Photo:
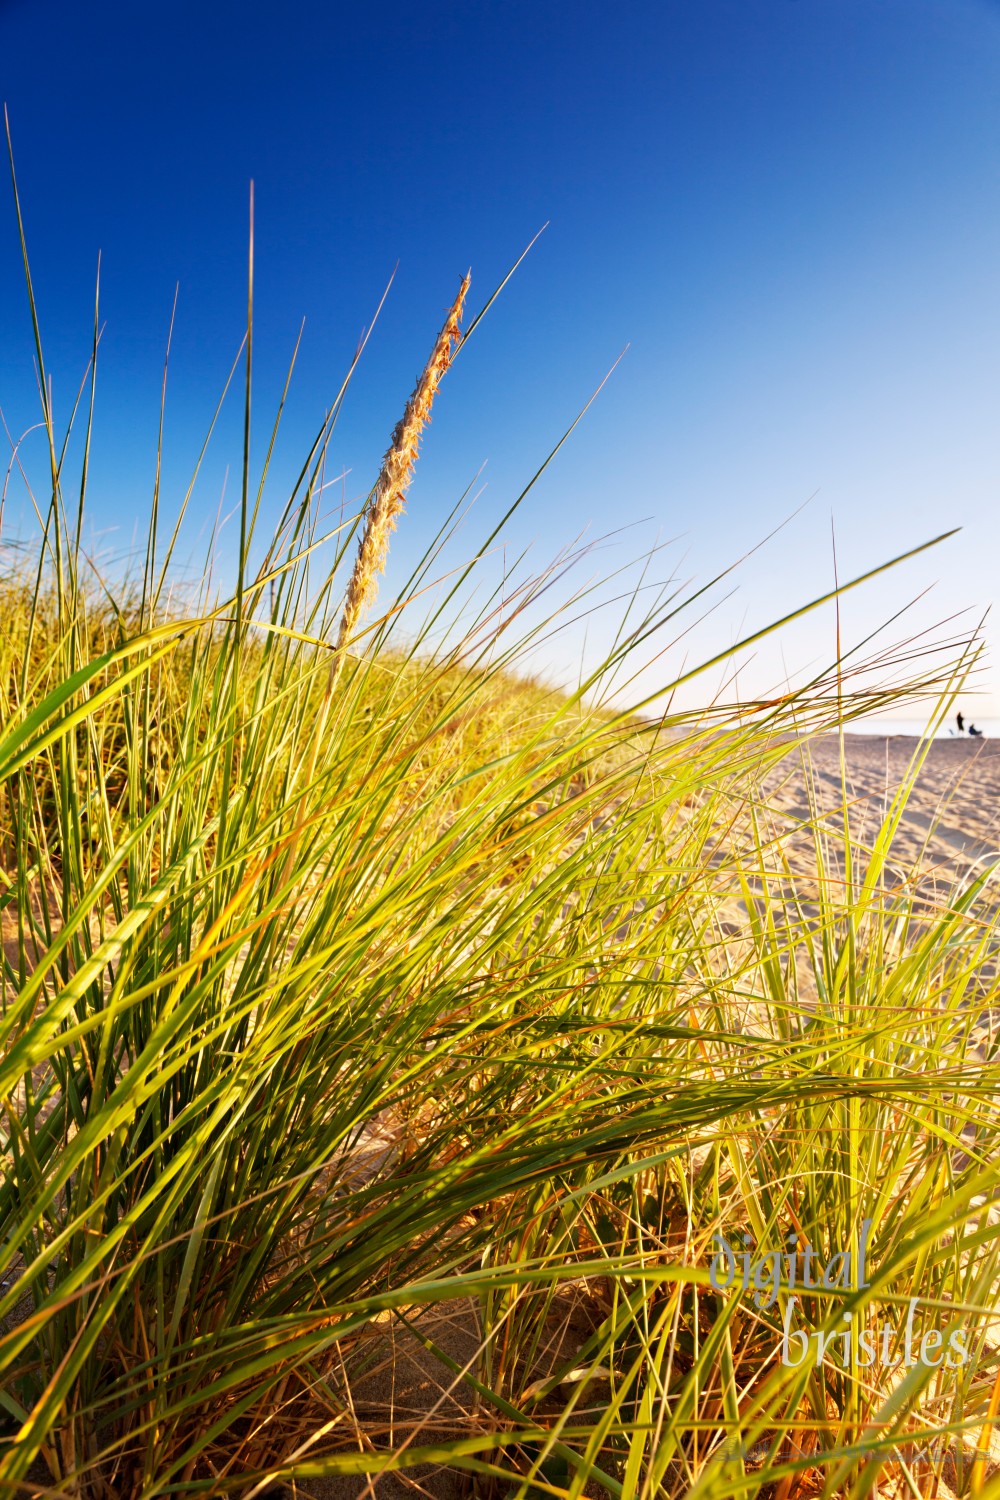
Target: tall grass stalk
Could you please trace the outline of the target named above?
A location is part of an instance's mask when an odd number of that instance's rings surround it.
[[[363,614],[376,597],[379,575],[384,571],[391,534],[402,511],[418,454],[420,437],[430,418],[431,409],[440,381],[451,363],[453,347],[460,337],[460,323],[464,303],[471,281],[471,273],[467,273],[415,388],[396,427],[364,514],[364,522],[355,560],[348,582],[332,660],[315,721],[306,769],[306,784],[312,781],[336,686],[343,668],[346,651]],[[302,805],[295,836],[286,854],[285,874],[289,872],[293,863],[304,809]]]

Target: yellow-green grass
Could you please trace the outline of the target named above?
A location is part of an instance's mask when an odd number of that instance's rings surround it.
[[[769,821],[761,781],[790,748],[783,731],[816,732],[922,683],[952,688],[971,658],[906,664],[894,687],[853,693],[845,665],[756,713],[625,714],[599,688],[690,602],[672,597],[625,625],[611,655],[575,695],[541,689],[518,674],[548,626],[511,627],[492,598],[469,617],[477,563],[435,620],[421,614],[434,547],[394,601],[364,621],[328,690],[350,561],[349,529],[320,546],[317,500],[327,425],[260,566],[250,567],[259,476],[244,475],[239,580],[230,593],[174,601],[156,513],[133,585],[95,580],[78,547],[84,482],[72,501],[38,342],[52,464],[34,573],[6,577],[0,641],[0,822],[5,949],[0,1060],[0,1486],[5,1492],[127,1497],[250,1492],[257,1484],[448,1464],[480,1495],[724,1496],[791,1493],[799,1475],[829,1494],[929,1493],[927,1474],[907,1480],[900,1448],[928,1429],[976,1444],[996,1407],[997,1061],[975,1027],[996,1002],[988,877],[928,909],[889,869],[889,841],[907,789],[864,845],[845,821],[834,838],[818,811],[809,901]],[[867,1219],[870,1287],[799,1293],[795,1326],[889,1325],[893,1350],[910,1329],[962,1330],[968,1357],[960,1368],[898,1367],[779,1361],[787,1285],[768,1308],[711,1282],[712,1235],[750,1235],[761,1255],[794,1231],[825,1261],[858,1243]],[[453,1372],[475,1412],[448,1432],[365,1430],[350,1397],[377,1330],[435,1307],[461,1308],[477,1332],[479,1357]],[[970,1493],[994,1493],[988,1470],[960,1459],[948,1482]],[[523,620],[538,620],[549,576],[522,585]],[[427,644],[447,614],[466,623],[447,651]],[[552,1351],[551,1327],[569,1317],[575,1338]]]

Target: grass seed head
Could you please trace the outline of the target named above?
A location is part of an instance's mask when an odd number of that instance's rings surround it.
[[[343,648],[352,636],[361,617],[376,595],[378,575],[384,572],[390,536],[402,511],[418,453],[419,439],[427,422],[440,380],[452,361],[454,346],[460,338],[459,327],[464,302],[471,278],[466,274],[429,359],[394,431],[366,512],[364,527],[347,592],[337,640],[338,661]]]

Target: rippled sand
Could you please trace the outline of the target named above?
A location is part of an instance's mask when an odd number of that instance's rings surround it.
[[[892,841],[893,862],[902,869],[919,865],[928,876],[936,873],[944,883],[963,881],[1000,856],[1000,740],[940,738],[923,747],[915,737],[844,736],[844,772],[842,776],[840,743],[835,735],[819,739],[801,752],[796,749],[765,785],[768,803],[785,819],[810,819],[816,806],[829,818],[847,802],[852,835],[863,846],[875,838],[900,787],[912,776],[913,782],[901,821]]]

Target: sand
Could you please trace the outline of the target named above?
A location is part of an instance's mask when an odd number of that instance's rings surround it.
[[[923,747],[915,737],[844,735],[846,775],[852,829],[859,838],[871,837],[884,817],[887,806],[909,774],[915,755],[925,754],[907,801],[905,816],[892,846],[896,862],[938,869],[942,878],[966,879],[971,871],[1000,856],[1000,740],[945,737]],[[839,739],[833,735],[816,740],[809,748],[817,792],[828,810],[843,805]],[[793,754],[784,771],[770,779],[777,807],[809,816],[800,756]]]

